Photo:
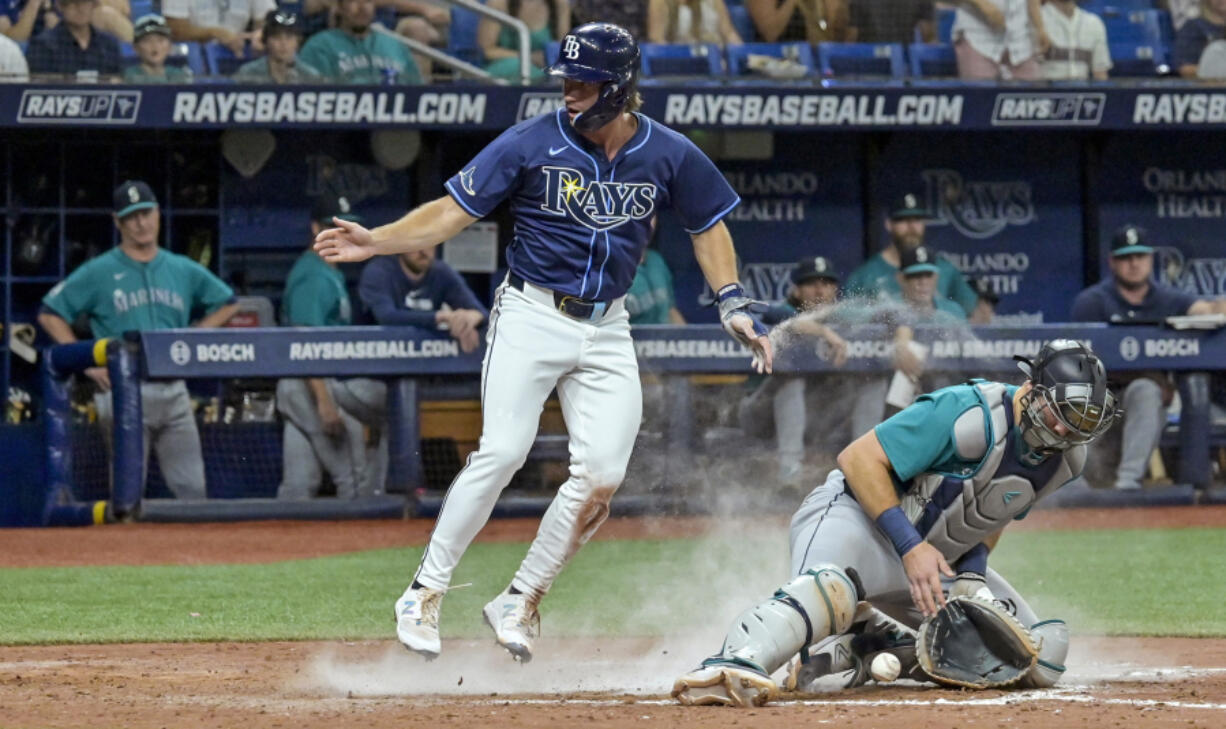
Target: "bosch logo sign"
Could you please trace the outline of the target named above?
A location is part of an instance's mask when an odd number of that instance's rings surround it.
[[[176,340],[171,344],[170,351],[171,360],[177,365],[182,366],[188,364],[191,360],[191,351],[189,345],[181,340]]]
[[[1141,349],[1139,341],[1135,337],[1127,336],[1120,340],[1120,353],[1122,358],[1126,361],[1135,361],[1140,354]]]

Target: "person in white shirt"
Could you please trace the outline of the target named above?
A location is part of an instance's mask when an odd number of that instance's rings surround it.
[[[1078,7],[1076,0],[1048,0],[1042,9],[1044,27],[1051,44],[1042,58],[1043,76],[1050,80],[1070,80],[1083,79],[1106,80],[1112,64],[1108,49],[1105,25],[1099,16]]]
[[[266,12],[276,8],[276,0],[162,0],[162,14],[170,25],[173,40],[204,42],[215,40],[227,47],[237,56],[245,56],[245,43],[250,39],[254,52],[263,52],[261,29]]]
[[[0,34],[0,83],[23,82],[28,81],[28,65],[19,45],[5,35]]]
[[[960,77],[969,80],[1017,79],[1036,80],[1043,76],[1038,60],[1050,44],[1044,30],[1040,0],[961,0],[958,5],[952,32]]]

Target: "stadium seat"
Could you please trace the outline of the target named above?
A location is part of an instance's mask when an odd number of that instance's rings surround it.
[[[1164,75],[1171,71],[1165,55],[1165,49],[1148,44],[1127,42],[1121,43],[1109,42],[1109,51],[1113,65],[1109,73],[1110,77],[1150,77]]]
[[[645,77],[662,76],[724,76],[723,54],[719,46],[713,43],[699,44],[664,44],[646,43],[641,46],[642,56],[642,72]]]
[[[201,44],[194,42],[177,42],[172,44],[171,52],[166,61],[167,65],[176,65],[188,67],[196,77],[208,76],[208,69],[206,65],[204,54]]]
[[[545,59],[547,67],[553,65],[557,61],[559,54],[561,45],[559,41],[550,41],[545,48]]]
[[[249,43],[242,57],[235,56],[229,48],[215,41],[203,44],[203,50],[209,73],[215,76],[230,76],[242,65],[252,58]]]
[[[1116,7],[1105,7],[1099,14],[1105,25],[1109,43],[1121,43],[1125,42],[1144,43],[1156,46],[1164,46],[1161,12],[1156,10],[1129,10]]]
[[[130,0],[129,6],[130,14],[130,18],[134,21],[145,15],[159,12],[158,7],[161,3],[156,3],[152,0]]]
[[[748,11],[742,4],[736,4],[728,3],[727,8],[733,25],[743,42],[748,43],[756,41],[756,30]]]
[[[916,78],[957,77],[958,73],[956,55],[952,44],[944,43],[927,44],[923,43],[912,43],[908,49],[911,77]]]
[[[1112,9],[1125,12],[1132,11],[1143,11],[1155,9],[1156,5],[1152,0],[1090,0],[1082,4],[1082,8],[1087,11],[1100,14],[1103,9]]]
[[[830,78],[865,77],[886,77],[894,79],[902,79],[906,74],[906,66],[902,44],[840,43],[824,42],[817,45],[818,63],[822,76]]]
[[[937,11],[937,40],[941,43],[952,43],[952,30],[956,15],[956,10],[952,9],[941,9]]]
[[[728,46],[727,51],[728,70],[730,76],[743,76],[751,72],[747,63],[749,55],[758,55],[795,61],[805,68],[809,74],[817,73],[811,47],[808,43],[795,42],[793,43],[749,43]]]
[[[448,34],[448,42],[447,51],[450,55],[477,66],[482,66],[485,62],[484,55],[478,43],[477,32],[481,16],[474,12],[454,4],[451,8],[451,22]]]

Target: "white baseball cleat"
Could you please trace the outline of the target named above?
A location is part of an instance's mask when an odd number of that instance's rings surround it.
[[[430,660],[438,657],[441,652],[441,643],[438,623],[441,601],[446,591],[422,587],[415,589],[410,586],[396,602],[394,608],[397,621],[397,638],[408,649],[418,653]]]
[[[484,607],[483,612],[484,622],[494,630],[497,643],[508,650],[516,660],[522,663],[531,661],[533,640],[539,635],[540,618],[536,607],[526,594],[514,594],[504,591]]]
[[[714,705],[721,706],[750,707],[763,706],[777,695],[777,686],[770,677],[746,667],[725,663],[713,663],[699,668],[678,678],[674,684],[671,694],[681,705],[691,706]]]

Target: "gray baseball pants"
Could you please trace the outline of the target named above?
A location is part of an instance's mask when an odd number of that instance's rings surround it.
[[[183,380],[151,381],[141,383],[141,397],[145,472],[142,483],[146,477],[150,446],[157,452],[159,466],[169,489],[180,499],[203,499],[207,497],[204,468],[199,435],[188,391]],[[113,413],[112,393],[95,393],[94,399],[96,410],[110,452],[112,443]]]

